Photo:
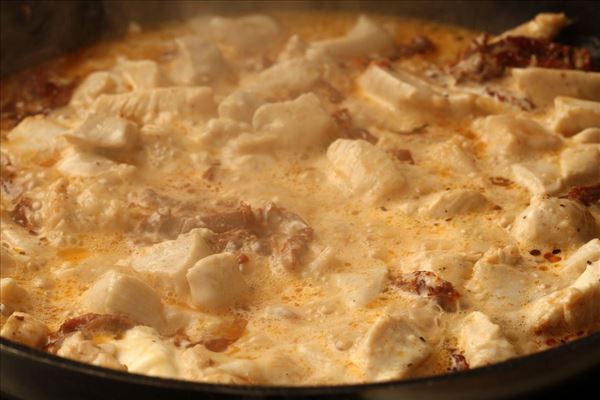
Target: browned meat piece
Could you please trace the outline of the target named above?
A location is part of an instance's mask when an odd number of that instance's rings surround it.
[[[409,164],[415,164],[412,154],[409,149],[394,149],[390,151],[390,152],[395,159],[402,162],[406,162]]]
[[[491,41],[489,35],[483,35],[474,40],[464,53],[460,61],[452,68],[452,72],[459,82],[468,80],[481,82],[502,76],[507,67],[525,67],[534,66],[548,68],[589,70],[593,69],[591,54],[587,49],[580,49],[544,40],[513,36],[496,41]]]
[[[419,54],[425,54],[430,53],[436,50],[436,46],[427,36],[419,35],[414,35],[408,43],[402,44],[397,46],[394,53],[390,58],[393,60],[410,57]]]
[[[0,118],[1,128],[6,130],[10,129],[16,125],[23,119],[28,116],[43,113],[45,114],[54,109],[66,105],[69,101],[76,84],[74,81],[66,83],[52,79],[45,68],[40,67],[35,69],[22,72],[25,78],[11,80],[7,85],[2,87],[2,100],[0,104]]]
[[[286,268],[291,268],[297,265],[313,238],[313,230],[297,215],[277,206],[273,203],[268,203],[265,207],[254,210],[247,204],[242,203],[237,210],[211,214],[200,218],[207,228],[217,233],[216,246],[218,251],[238,251],[245,247],[266,255],[270,254],[276,263]]]
[[[134,321],[127,317],[120,315],[101,314],[89,313],[77,317],[66,320],[57,331],[50,334],[46,346],[47,351],[53,353],[57,352],[65,338],[75,332],[81,332],[85,338],[89,339],[93,336],[98,334],[109,335],[117,337],[127,330],[137,325]]]
[[[340,135],[342,137],[353,139],[360,139],[365,140],[373,144],[377,143],[377,138],[365,129],[359,127],[353,126],[352,119],[347,109],[342,108],[335,111],[332,115],[339,129]]]
[[[578,201],[587,206],[590,206],[594,204],[600,204],[600,183],[595,185],[587,186],[577,186],[571,189],[568,194],[567,197],[572,200]]]
[[[456,311],[458,300],[460,295],[453,287],[451,283],[440,278],[432,272],[426,271],[417,271],[412,273],[404,274],[392,280],[392,284],[403,290],[415,293],[421,296],[433,299],[436,303],[446,311]]]
[[[35,234],[35,227],[29,218],[29,214],[31,211],[32,202],[30,198],[22,197],[19,201],[15,207],[10,213],[11,219],[17,224],[21,226],[26,229],[30,233]]]
[[[460,354],[452,352],[450,355],[451,360],[450,371],[455,372],[463,371],[471,369],[470,368],[470,367],[464,356]]]

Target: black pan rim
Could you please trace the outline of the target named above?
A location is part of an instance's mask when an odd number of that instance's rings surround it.
[[[600,345],[600,332],[596,332],[589,335],[550,349],[511,359],[498,363],[465,371],[401,380],[352,384],[312,386],[290,386],[244,385],[225,384],[190,381],[157,377],[114,370],[83,363],[51,354],[41,350],[22,345],[0,337],[0,356],[7,353],[68,371],[89,375],[98,378],[116,381],[122,381],[133,384],[202,393],[203,392],[243,395],[296,395],[300,396],[342,394],[347,394],[369,390],[384,390],[400,387],[418,386],[426,387],[451,380],[455,381],[486,374],[496,374],[500,371],[513,369],[520,365],[531,363],[541,363],[548,358],[557,358],[569,352],[576,351],[581,348],[591,348]],[[592,365],[582,365],[582,371],[594,366]]]

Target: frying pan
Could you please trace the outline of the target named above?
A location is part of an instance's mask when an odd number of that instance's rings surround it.
[[[340,386],[296,387],[268,387],[197,383],[149,377],[105,369],[68,360],[17,344],[0,338],[0,392],[6,396],[25,399],[81,398],[90,399],[116,399],[161,398],[170,399],[199,398],[216,399],[269,398],[436,399],[506,398],[520,396],[545,398],[572,395],[574,390],[583,394],[586,385],[591,386],[600,367],[600,332],[590,336],[535,354],[472,370],[452,374],[399,381]],[[557,39],[565,43],[589,48],[598,66],[600,57],[600,12],[597,3],[590,1],[406,1],[399,2],[297,1],[157,2],[151,1],[101,2],[76,1],[66,2],[38,1],[2,2],[0,71],[3,76],[102,39],[116,37],[125,31],[131,19],[145,26],[151,26],[167,19],[176,19],[202,12],[226,14],[233,12],[256,12],[272,9],[299,10],[309,8],[317,10],[333,9],[391,14],[437,20],[496,33],[525,21],[542,11],[565,12],[575,22]]]

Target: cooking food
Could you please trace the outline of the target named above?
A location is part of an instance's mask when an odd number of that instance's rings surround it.
[[[383,381],[459,371],[537,352],[600,329],[600,73],[593,71],[590,52],[550,41],[569,21],[563,14],[544,14],[497,37],[434,23],[373,15],[296,13],[226,17],[202,16],[145,33],[133,22],[128,37],[99,45],[8,78],[2,82],[2,222],[1,336],[74,360],[133,373],[206,382],[278,385],[315,385]]]

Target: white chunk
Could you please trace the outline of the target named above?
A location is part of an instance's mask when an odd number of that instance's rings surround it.
[[[557,334],[571,332],[586,328],[600,320],[600,260],[591,264],[572,285],[545,296],[527,305],[524,309],[526,323],[535,334]]]
[[[303,58],[285,60],[277,63],[261,72],[257,76],[253,76],[251,81],[243,85],[243,90],[256,93],[264,97],[284,97],[295,96],[310,91],[314,85],[318,82],[321,77],[321,67],[317,62]]]
[[[302,57],[306,52],[308,45],[299,35],[295,34],[289,38],[284,47],[278,55],[277,61],[281,61],[288,60]]]
[[[28,314],[20,312],[13,312],[3,325],[0,334],[1,337],[33,347],[40,347],[45,344],[49,331],[48,327],[43,323],[39,321],[32,316]]]
[[[235,91],[228,96],[219,104],[218,111],[220,117],[243,122],[251,122],[254,114],[257,109],[265,103],[264,98],[253,92],[239,91]]]
[[[195,120],[213,114],[215,107],[213,100],[213,91],[207,87],[169,87],[138,91],[131,93],[112,95],[102,95],[97,98],[93,106],[93,111],[100,114],[118,115],[124,118],[130,119],[142,124],[153,123],[166,123],[183,119]]]
[[[85,339],[81,332],[76,332],[65,339],[56,354],[60,356],[102,367],[120,370],[125,370],[125,367],[116,358],[114,352],[108,351],[106,346],[102,347],[96,344],[91,340]]]
[[[569,274],[581,274],[587,266],[596,261],[600,261],[600,239],[596,238],[591,240],[582,246],[563,262],[562,272]]]
[[[591,143],[600,144],[600,127],[598,128],[588,128],[578,133],[571,137],[571,140],[575,143],[582,144],[587,143]]]
[[[176,57],[169,66],[170,76],[172,80],[178,84],[184,85],[199,84],[205,84],[209,85],[221,78],[228,72],[228,66],[220,51],[217,46],[196,36],[185,36],[175,40],[177,47],[177,53]]]
[[[400,170],[385,151],[363,140],[338,139],[330,145],[327,151],[327,158],[331,164],[335,180],[339,182],[341,186],[347,187],[351,193],[371,203],[381,201],[402,191],[406,186],[406,182]]]
[[[456,190],[442,191],[427,196],[419,201],[419,205],[416,211],[417,214],[426,218],[432,218],[443,219],[466,214],[480,210],[491,204],[486,197],[477,191],[461,189]],[[404,209],[410,213],[410,206]]]
[[[135,90],[139,90],[152,89],[164,85],[164,78],[159,66],[155,61],[149,60],[122,60],[117,67],[117,70],[121,71],[127,83]]]
[[[236,138],[242,134],[252,131],[252,127],[249,124],[225,118],[216,118],[209,120],[205,127],[202,127],[202,132],[196,136],[199,142],[205,145],[215,147],[217,148],[222,146],[232,139]]]
[[[188,294],[188,287],[185,275],[190,267],[194,265],[199,259],[209,256],[212,252],[208,243],[208,238],[212,235],[208,229],[194,229],[188,233],[179,235],[177,239],[165,241],[145,248],[133,254],[126,262],[139,273],[146,275],[157,285],[181,294]]]
[[[257,131],[275,135],[276,139],[276,146],[280,148],[295,151],[300,151],[316,147],[321,147],[331,140],[335,127],[333,120],[323,107],[319,99],[313,93],[308,93],[290,101],[266,104],[258,108],[252,120],[253,127]]]
[[[116,116],[100,115],[94,114],[89,116],[79,127],[64,136],[72,143],[82,146],[87,146],[95,148],[114,149],[127,149],[131,147],[135,144],[138,133],[138,128],[136,124],[125,119]]]
[[[3,309],[4,312],[23,311],[28,307],[29,299],[27,291],[20,286],[13,278],[0,278],[0,303],[9,310]],[[3,248],[2,253],[6,252]]]
[[[538,106],[550,105],[557,96],[565,96],[588,100],[600,101],[600,73],[574,70],[555,69],[531,67],[526,68],[512,68],[512,74],[518,88],[531,100]]]
[[[280,35],[280,28],[277,22],[271,17],[264,15],[257,14],[234,18],[215,17],[210,19],[207,26],[197,26],[198,31],[204,31],[208,28],[210,34],[218,41],[243,53],[250,54],[262,53],[268,50],[277,43]],[[200,19],[197,21],[203,24]]]
[[[464,352],[465,357],[470,366],[474,368],[502,361],[515,356],[516,353],[512,345],[506,339],[503,335],[499,326],[495,324],[483,313],[476,311],[470,313],[462,322],[459,337],[459,346]]]
[[[112,94],[121,92],[125,90],[119,76],[112,72],[102,71],[90,73],[79,86],[75,90],[72,95],[70,102],[71,105],[77,107],[91,104],[96,98],[102,94]]]
[[[401,108],[408,105],[413,106],[422,106],[431,105],[435,102],[443,101],[437,95],[426,83],[404,71],[387,69],[372,63],[367,69],[357,80],[358,85],[367,96],[387,107],[394,109]]]
[[[191,292],[192,303],[197,307],[209,310],[223,310],[240,302],[246,295],[249,289],[240,270],[235,255],[228,253],[222,253],[206,257],[198,261],[193,267],[188,270],[186,276]]]
[[[328,54],[337,57],[348,57],[378,54],[383,55],[388,53],[394,49],[394,42],[391,36],[368,17],[361,15],[352,29],[347,32],[345,36],[336,38],[319,41],[312,44],[313,48],[325,50]]]
[[[539,13],[533,19],[502,33],[498,38],[503,38],[511,36],[523,36],[538,39],[551,39],[558,34],[560,30],[569,24],[569,20],[564,13]]]
[[[430,345],[420,339],[423,334],[401,315],[383,315],[377,319],[357,346],[356,351],[351,354],[350,360],[363,372],[365,380],[372,381],[383,381],[403,378],[414,368],[418,366],[430,353]]]
[[[95,154],[78,151],[68,151],[63,156],[61,160],[56,164],[56,169],[64,175],[70,177],[76,177],[87,178],[103,176],[125,177],[129,175],[135,170],[135,166],[124,164],[118,164],[107,158]]]
[[[81,301],[86,311],[104,314],[121,314],[129,317],[136,321],[153,327],[160,330],[164,327],[165,321],[163,314],[163,306],[159,297],[153,289],[138,278],[113,271],[108,271],[87,290],[82,294]]]
[[[331,277],[335,293],[342,293],[342,299],[348,308],[353,309],[367,306],[373,300],[381,293],[386,281],[388,273],[387,267],[382,266],[358,272],[346,272],[333,274]]]
[[[541,161],[512,164],[512,176],[515,182],[524,187],[532,194],[554,194],[561,190],[562,186],[562,182],[559,168],[555,165],[551,163]]]
[[[560,161],[562,175],[565,180],[570,186],[591,184],[600,182],[600,145],[592,144],[587,144],[565,149],[561,154]]]
[[[57,139],[66,131],[66,127],[63,126],[42,116],[27,117],[7,134],[9,141],[10,148],[16,150],[13,152],[19,154],[18,158],[31,159],[41,159],[63,148],[64,144]],[[7,144],[3,143],[3,147]]]
[[[552,129],[566,136],[571,136],[587,128],[600,128],[600,99],[597,101],[590,101],[567,97],[558,97],[554,99],[554,112],[551,124]]]
[[[539,152],[553,150],[559,148],[562,143],[562,139],[558,136],[550,133],[535,121],[510,115],[494,115],[477,119],[472,125],[474,132],[487,144],[490,154],[498,154],[508,160],[513,160],[531,156],[532,152]]]
[[[576,202],[564,199],[535,196],[528,207],[516,217],[511,229],[511,233],[523,248],[530,248],[550,250],[557,248],[565,248],[570,245],[584,243],[592,239],[598,234],[595,220],[588,210]]]
[[[142,326],[137,326],[126,331],[122,339],[113,343],[118,349],[117,353],[118,361],[127,367],[127,371],[131,373],[135,373],[166,378],[177,378],[181,377],[180,368],[177,361],[177,350],[174,346],[163,341],[154,329]]]
[[[499,309],[505,310],[509,307],[517,307],[527,300],[528,291],[530,288],[526,285],[529,280],[527,275],[519,266],[521,259],[518,249],[513,246],[509,246],[502,248],[493,248],[489,250],[475,263],[471,277],[465,286],[477,301],[482,302],[490,309],[498,310]],[[512,283],[509,285],[505,284],[508,281]]]

